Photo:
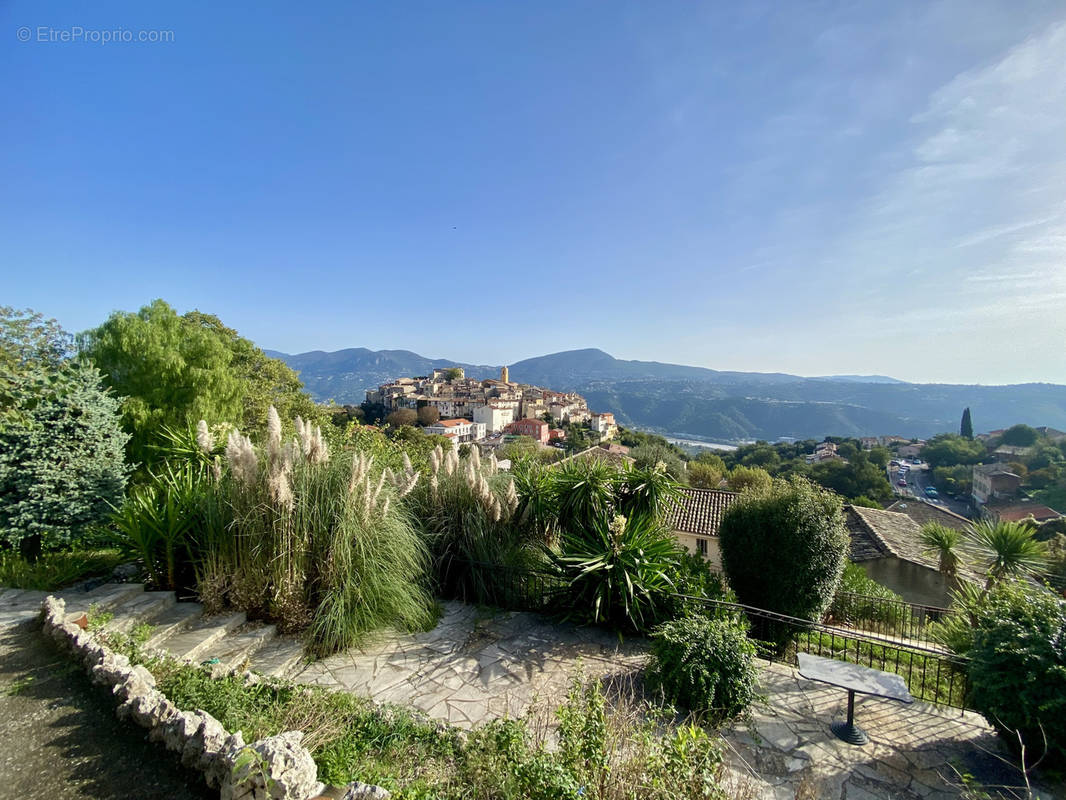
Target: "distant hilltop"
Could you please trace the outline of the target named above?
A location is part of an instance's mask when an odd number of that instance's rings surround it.
[[[1052,384],[1023,384],[1004,386],[915,384],[879,375],[805,377],[788,374],[726,371],[667,363],[617,359],[602,350],[592,348],[551,354],[509,364],[509,380],[582,395],[589,407],[612,412],[619,424],[676,435],[726,441],[822,438],[827,435],[874,436],[893,433],[911,437],[927,437],[939,432],[957,431],[962,408],[970,407],[976,425],[988,430],[1018,423],[1066,428],[1066,387]],[[368,391],[403,376],[431,376],[434,370],[458,366],[470,380],[497,379],[503,365],[480,365],[443,359],[430,359],[410,351],[355,348],[332,352],[316,351],[295,355],[266,351],[297,370],[309,392],[318,400],[360,404]]]

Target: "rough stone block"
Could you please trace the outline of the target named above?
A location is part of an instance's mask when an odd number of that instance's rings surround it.
[[[179,754],[183,753],[186,743],[198,730],[202,721],[198,713],[188,711],[179,713],[179,716],[166,725],[163,737],[164,744],[168,750]]]
[[[391,797],[391,793],[382,787],[355,781],[346,787],[342,800],[386,800]]]
[[[124,655],[106,652],[100,662],[91,667],[90,672],[93,684],[111,687],[124,682],[134,675],[128,658]]]
[[[204,771],[205,779],[209,786],[216,789],[220,788],[233,769],[238,755],[245,745],[242,733],[238,731],[227,738],[218,752],[213,755]]]
[[[238,754],[235,767],[223,782],[220,794],[221,800],[240,800],[247,798],[278,800],[306,800],[320,791],[316,766],[308,751],[301,745],[302,732],[290,731],[279,735],[258,741],[246,747]]]

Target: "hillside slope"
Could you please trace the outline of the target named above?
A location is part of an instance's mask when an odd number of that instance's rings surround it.
[[[909,383],[882,376],[833,376],[809,378],[781,373],[748,373],[655,362],[616,359],[599,349],[581,349],[526,359],[510,366],[510,380],[583,393],[594,410],[614,412],[622,424],[669,433],[724,440],[822,437],[826,435],[875,435],[892,433],[916,437],[957,430],[962,409],[970,406],[977,430],[991,430],[1020,422],[1066,429],[1066,386],[1043,384],[996,386]],[[366,390],[398,377],[429,374],[436,367],[463,366],[468,376],[481,379],[498,376],[499,367],[426,358],[410,351],[355,348],[328,353],[319,351],[293,355],[267,351],[299,371],[306,387],[316,399],[348,403],[362,403]]]

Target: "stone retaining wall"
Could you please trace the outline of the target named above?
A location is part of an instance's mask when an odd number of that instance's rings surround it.
[[[162,744],[179,756],[183,765],[201,772],[210,787],[219,789],[221,800],[308,800],[321,797],[326,787],[317,780],[317,767],[307,749],[302,746],[302,732],[290,731],[246,745],[240,731],[230,733],[205,710],[181,711],[155,687],[155,678],[144,666],[131,664],[126,656],[114,652],[95,636],[77,624],[66,620],[65,601],[49,596],[42,602],[43,632],[83,664],[95,684],[109,689],[122,702],[115,710],[120,719],[129,720],[148,730],[148,740]],[[341,790],[343,798],[387,798],[390,794],[382,788],[356,782]]]

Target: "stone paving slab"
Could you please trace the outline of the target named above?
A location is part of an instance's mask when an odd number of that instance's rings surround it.
[[[979,715],[917,702],[910,706],[872,697],[856,697],[856,720],[870,736],[870,744],[859,748],[840,741],[829,731],[829,722],[846,717],[846,691],[802,678],[794,668],[763,662],[760,668],[761,691],[768,699],[753,710],[751,721],[722,731],[728,748],[727,764],[731,782],[746,787],[747,796],[766,798],[831,798],[835,800],[941,800],[960,796],[952,765],[989,783],[1002,783],[1014,778],[997,758],[1007,753],[989,725]],[[386,633],[357,648],[301,667],[291,677],[298,681],[361,694],[377,701],[411,705],[431,717],[466,729],[497,717],[522,715],[534,708],[551,708],[563,702],[571,680],[580,673],[587,676],[634,675],[648,659],[641,640],[623,640],[601,629],[564,625],[533,613],[500,612],[492,615],[472,606],[451,602],[434,630],[416,634]]]
[[[525,713],[537,698],[559,698],[579,669],[593,676],[641,666],[646,656],[639,645],[624,641],[600,629],[563,626],[538,615],[518,612],[479,613],[477,607],[449,601],[438,625],[432,631],[408,635],[390,633],[377,637],[364,646],[308,664],[291,676],[297,681],[365,695],[378,701],[408,704],[437,719],[468,728],[480,722],[507,714],[515,716]]]

